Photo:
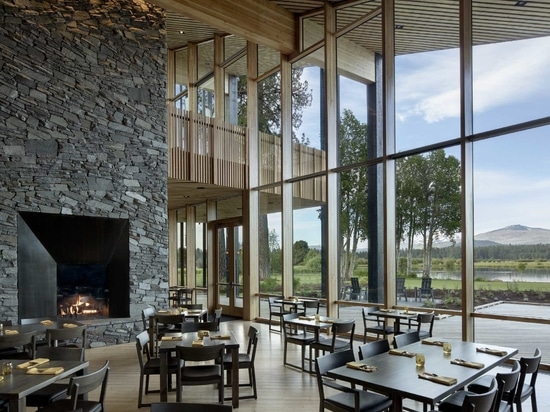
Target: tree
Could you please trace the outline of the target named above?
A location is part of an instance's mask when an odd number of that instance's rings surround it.
[[[396,229],[397,247],[403,241],[407,242],[408,273],[410,271],[412,251],[415,239],[419,237],[422,241],[423,259],[423,276],[429,277],[431,270],[433,243],[436,239],[445,238],[454,243],[454,236],[460,229],[460,219],[461,215],[460,206],[460,163],[454,156],[446,156],[444,150],[435,150],[426,156],[416,155],[401,160],[397,163],[396,220]]]
[[[352,276],[356,263],[358,242],[366,240],[368,233],[367,221],[368,167],[360,167],[351,170],[342,172],[340,176],[340,222],[341,244],[340,275],[342,279],[348,279]],[[356,118],[351,110],[345,109],[340,120],[340,154],[342,164],[352,164],[367,159],[367,125],[361,122]]]
[[[293,250],[293,265],[298,265],[303,263],[306,256],[309,250],[309,247],[307,242],[303,240],[299,240],[295,242],[294,241]]]

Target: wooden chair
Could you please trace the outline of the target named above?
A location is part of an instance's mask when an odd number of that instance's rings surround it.
[[[432,279],[428,277],[423,277],[421,281],[421,285],[420,288],[416,287],[415,290],[415,301],[418,300],[422,301],[422,298],[427,298],[431,299],[432,303],[434,300],[434,293],[433,289],[431,285],[432,281]]]
[[[185,333],[188,332],[196,332],[199,330],[218,331],[219,329],[218,324],[215,320],[210,322],[184,322],[181,327],[181,332]]]
[[[319,357],[315,361],[315,368],[320,400],[320,405],[319,410],[322,411],[326,409],[339,412],[354,412],[359,411],[380,412],[388,410],[392,405],[392,400],[386,396],[372,392],[369,392],[341,385],[332,379],[327,379],[325,375],[330,370],[344,365],[348,362],[355,360],[352,349],[333,353]],[[331,394],[334,390],[339,392],[329,396],[325,393],[325,386],[331,389]]]
[[[81,348],[86,348],[87,328],[85,324],[72,327],[52,328],[46,329],[46,342],[49,347],[58,346],[67,346]]]
[[[311,362],[313,358],[313,351],[320,351],[324,354],[327,352],[332,353],[347,350],[353,348],[353,339],[355,327],[355,320],[349,320],[347,321],[339,321],[332,324],[330,337],[322,338],[310,344],[309,349],[310,369],[311,367]]]
[[[412,332],[418,332],[420,340],[421,339],[432,337],[435,318],[435,315],[432,313],[419,313],[416,319],[409,320],[407,329],[400,331],[405,334]]]
[[[446,404],[444,400],[438,407],[438,411],[445,412],[453,411],[460,412],[493,412],[493,409],[497,392],[497,383],[495,378],[493,377],[488,391],[481,394],[475,394],[475,393],[462,390],[454,393],[451,397],[455,397],[463,401],[456,406],[452,405],[453,409],[449,409],[451,404]]]
[[[371,314],[380,310],[378,306],[372,307],[366,307],[362,308],[362,313],[364,330],[363,343],[367,343],[367,333],[376,334],[377,339],[379,339],[381,335],[385,338],[390,334],[394,334],[394,328],[391,326],[386,326],[386,322],[378,317]]]
[[[301,369],[301,370],[305,370],[305,347],[312,344],[315,340],[314,334],[306,331],[305,328],[296,329],[296,327],[287,323],[290,320],[299,317],[299,313],[288,313],[282,315],[283,346],[283,364]],[[287,354],[288,344],[293,344],[301,347],[301,367],[287,361]]]
[[[463,398],[468,394],[482,394],[488,391],[491,385],[493,378],[496,378],[497,384],[497,391],[493,408],[494,412],[513,412],[513,398],[516,390],[520,372],[520,365],[518,361],[514,361],[513,367],[510,372],[503,372],[497,373],[495,377],[489,375],[485,375],[469,385],[467,391],[459,391],[445,399],[439,406],[439,410],[444,411],[459,411],[463,402]],[[508,395],[508,401],[502,399],[505,393]]]
[[[232,412],[233,409],[232,405],[213,404],[197,403],[176,403],[165,402],[161,403],[152,403],[151,405],[150,412]]]
[[[258,340],[259,330],[253,326],[249,326],[248,335],[248,344],[246,353],[239,353],[239,360],[238,358],[239,369],[248,369],[249,383],[239,383],[239,386],[250,386],[253,391],[253,395],[247,395],[239,396],[239,399],[257,399],[257,387],[256,382],[255,367],[254,367],[256,351]],[[233,363],[232,362],[232,353],[226,353],[223,358],[224,366],[224,370],[226,371],[228,378],[225,386],[231,386],[231,372]],[[232,398],[225,398],[225,400],[229,400]]]
[[[177,387],[176,402],[182,402],[182,387],[188,385],[197,385],[216,384],[218,387],[218,402],[223,405],[224,399],[224,374],[223,357],[225,349],[225,344],[197,347],[175,346],[178,363],[181,367],[177,374]],[[199,364],[188,365],[186,362],[202,362]],[[205,363],[207,361],[213,361],[213,364]]]
[[[396,280],[396,293],[397,297],[399,300],[403,297],[406,301],[408,301],[405,284],[405,278],[403,277],[397,277]]]
[[[290,313],[284,311],[282,305],[275,302],[284,298],[281,296],[272,296],[268,297],[269,313],[269,331],[281,332],[282,328],[281,324],[282,322],[282,316],[286,313]],[[273,319],[274,317],[278,319],[280,327],[277,329],[273,327]]]
[[[218,331],[220,326],[222,314],[222,308],[219,308],[214,310],[214,315],[212,321],[216,322],[217,326],[217,329]]]
[[[150,340],[148,331],[143,331],[136,336],[136,347],[139,365],[140,367],[140,380],[138,398],[138,408],[149,405],[142,402],[143,393],[147,394],[151,392],[159,392],[158,390],[150,391],[149,388],[149,381],[150,375],[160,375],[160,359],[151,357],[149,348]],[[169,374],[173,374],[177,373],[179,369],[177,359],[169,357],[168,365],[167,365]],[[145,387],[144,384],[144,378],[145,380]]]
[[[388,339],[379,340],[361,345],[358,349],[358,356],[359,360],[361,360],[383,353],[390,351],[390,345]]]
[[[68,393],[71,399],[64,399],[55,401],[40,409],[41,412],[58,412],[75,411],[80,410],[84,412],[101,412],[105,411],[104,401],[106,393],[109,368],[109,361],[106,361],[104,365],[97,371],[79,376],[72,376],[69,382]],[[87,395],[100,387],[98,400],[89,400]]]
[[[314,300],[304,300],[303,303],[304,311],[304,315],[308,316],[308,309],[313,309],[313,314],[317,314],[319,313],[320,305],[320,301],[316,299]]]
[[[350,300],[361,300],[364,298],[362,289],[359,283],[359,279],[357,277],[353,277],[349,280],[351,280],[351,289]]]
[[[27,407],[35,407],[42,408],[50,403],[58,400],[67,398],[69,385],[68,382],[57,382],[51,384],[28,395],[27,394],[26,401]],[[84,361],[85,348],[65,347],[50,347],[42,346],[37,348],[36,358],[45,358],[53,360]]]
[[[407,345],[420,341],[419,333],[417,331],[413,331],[413,332],[404,333],[404,334],[397,335],[394,337],[394,341],[393,343],[395,348],[400,348]]]
[[[36,347],[35,338],[35,331],[29,332],[20,332],[16,334],[6,334],[0,335],[0,350],[10,348],[10,350],[2,354],[4,359],[24,359],[26,360],[35,358]],[[11,352],[11,348],[15,348],[16,352]]]

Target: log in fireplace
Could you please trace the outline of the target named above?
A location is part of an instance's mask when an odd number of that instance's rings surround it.
[[[21,212],[18,219],[18,280],[19,318],[55,317],[79,319],[118,318],[129,317],[129,223],[127,219],[119,219],[83,216],[59,215],[41,213]]]

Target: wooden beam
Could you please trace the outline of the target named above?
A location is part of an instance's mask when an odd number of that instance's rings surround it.
[[[203,0],[199,2],[194,0],[149,0],[154,4],[165,9],[204,23],[218,30],[239,36],[245,39],[274,49],[284,54],[294,54],[297,49],[297,27],[294,16],[292,13],[267,0],[242,0],[238,1],[224,0]]]

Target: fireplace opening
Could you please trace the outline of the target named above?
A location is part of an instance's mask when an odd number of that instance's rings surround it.
[[[62,318],[77,319],[90,319],[105,318],[109,316],[109,290],[107,284],[107,269],[106,265],[83,264],[57,264],[57,299],[58,317]]]
[[[71,319],[125,318],[129,316],[130,301],[129,250],[129,220],[124,219],[25,212],[20,212],[18,219],[18,280],[19,318],[55,317]]]

